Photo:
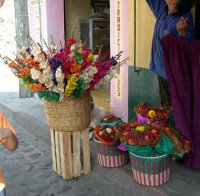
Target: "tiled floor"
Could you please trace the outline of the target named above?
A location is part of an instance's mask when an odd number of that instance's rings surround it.
[[[92,90],[92,96],[94,101],[97,106],[103,107],[106,111],[106,112],[110,112],[110,92],[109,90],[101,89],[96,89]]]

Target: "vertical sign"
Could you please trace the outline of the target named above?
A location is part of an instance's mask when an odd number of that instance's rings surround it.
[[[123,12],[123,1],[118,0],[116,1],[115,2],[115,30],[114,28],[115,36],[115,42],[114,53],[116,54],[123,50],[123,30],[122,26]],[[122,100],[122,83],[123,69],[120,68],[118,71],[117,77],[115,81],[115,95],[116,99],[121,100]]]
[[[121,51],[123,51],[122,55],[120,60],[122,60],[127,57],[128,57],[128,33],[129,35],[128,28],[128,9],[129,3],[128,5],[129,0],[111,0],[110,3],[110,27],[111,31],[109,32],[113,32],[110,36],[111,40],[110,44],[111,48],[111,55],[115,55]],[[111,80],[111,112],[120,117],[125,121],[129,120],[128,119],[128,67],[127,65],[123,65],[118,72],[117,77]]]

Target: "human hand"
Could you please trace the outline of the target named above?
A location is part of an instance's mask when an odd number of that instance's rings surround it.
[[[184,37],[187,33],[188,18],[185,18],[181,17],[181,18],[176,25],[177,30],[179,34],[179,37]]]
[[[12,136],[12,131],[11,133],[10,129],[6,128],[0,128],[0,142],[3,143],[4,143],[4,142],[7,138]]]
[[[18,140],[16,136],[15,137],[15,133],[14,135],[11,130],[7,128],[0,128],[0,143],[7,149],[11,151],[15,151],[17,149],[18,145]]]
[[[0,7],[2,7],[4,3],[5,0],[0,0]]]

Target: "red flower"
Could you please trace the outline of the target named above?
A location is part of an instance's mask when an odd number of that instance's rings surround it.
[[[76,39],[72,38],[68,39],[67,42],[68,46],[70,46],[76,43]]]

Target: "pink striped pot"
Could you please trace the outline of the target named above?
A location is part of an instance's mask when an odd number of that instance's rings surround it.
[[[99,164],[105,167],[119,167],[124,165],[128,163],[129,159],[129,155],[128,152],[123,152],[117,149],[116,147],[109,145],[104,144],[100,141],[94,138],[94,139],[96,146],[97,159]]]
[[[133,175],[133,179],[140,184],[148,186],[157,186],[161,185],[165,183],[169,180],[170,176],[170,160],[168,155],[164,155],[155,157],[142,157],[129,152],[131,163],[132,171]]]

